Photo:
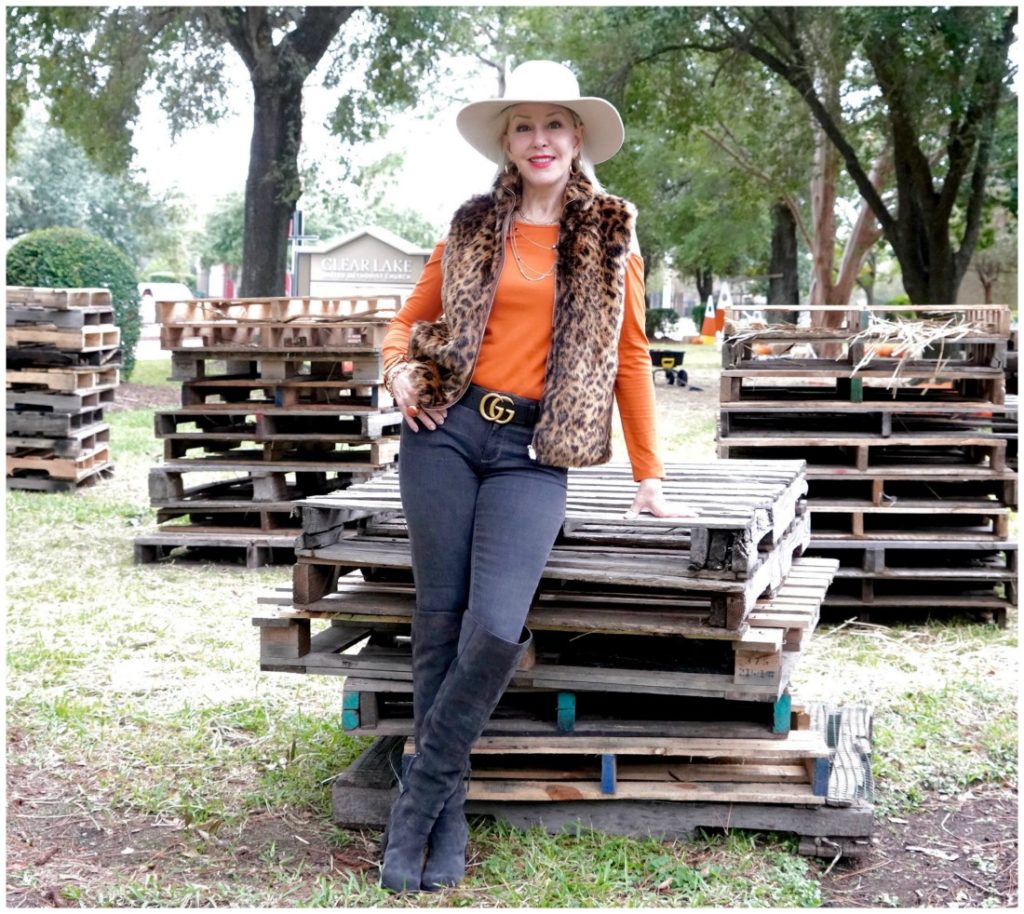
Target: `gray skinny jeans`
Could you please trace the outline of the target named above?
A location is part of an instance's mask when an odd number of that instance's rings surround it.
[[[564,518],[568,470],[539,464],[527,455],[534,428],[512,424],[500,425],[486,420],[472,407],[457,404],[449,409],[445,422],[432,432],[421,425],[418,433],[402,426],[399,463],[400,491],[411,543],[417,612],[469,612],[476,622],[495,636],[514,643],[519,640],[537,585]]]

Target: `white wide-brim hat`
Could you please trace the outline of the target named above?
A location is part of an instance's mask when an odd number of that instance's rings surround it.
[[[608,160],[620,149],[624,140],[623,124],[617,109],[603,98],[581,97],[576,76],[564,65],[551,61],[538,60],[523,63],[508,75],[504,97],[470,103],[461,109],[456,120],[457,128],[470,145],[490,160],[500,164],[504,153],[502,138],[502,113],[511,106],[523,103],[547,102],[573,110],[584,124],[582,152],[594,165]]]

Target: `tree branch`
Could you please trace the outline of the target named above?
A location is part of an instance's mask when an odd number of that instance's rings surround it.
[[[304,60],[310,71],[314,69],[330,45],[338,31],[360,7],[341,7],[311,6],[306,8],[304,14],[295,29],[281,41],[282,49],[289,48],[293,50]]]
[[[861,194],[871,207],[884,231],[889,232],[895,228],[895,220],[871,182],[860,163],[857,155],[818,96],[806,68],[799,62],[787,62],[754,42],[751,33],[738,33],[732,30],[739,47],[788,82],[805,100],[822,129],[840,152],[848,172]]]
[[[774,190],[775,181],[766,173],[758,169],[751,160],[742,153],[734,149],[713,134],[707,128],[699,127],[700,131],[705,137],[728,155],[747,172],[760,180]],[[810,236],[796,201],[790,193],[782,192],[780,197],[792,213],[801,236],[809,249],[813,249],[813,240]]]

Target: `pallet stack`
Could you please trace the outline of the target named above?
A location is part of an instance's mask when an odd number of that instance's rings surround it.
[[[7,489],[69,492],[109,477],[114,472],[109,449],[109,426],[103,422],[105,406],[113,403],[121,366],[120,331],[116,325],[110,293],[106,288],[55,289],[51,288],[6,287]]]
[[[150,497],[158,515],[158,529],[135,539],[136,562],[154,562],[182,547],[195,554],[236,556],[243,553],[248,567],[294,559],[293,544],[300,527],[292,511],[307,496],[327,493],[369,477],[395,462],[401,418],[383,387],[382,338],[399,301],[396,295],[377,298],[286,298],[157,302],[162,348],[171,351],[172,378],[182,381],[181,407],[154,413],[155,435],[164,442],[164,463],[150,471]]]
[[[971,307],[916,307],[916,315],[901,315],[898,308],[851,310],[825,306],[770,309],[791,312],[828,311],[832,328],[773,323],[751,326],[732,320],[724,343],[718,449],[721,458],[806,460],[814,530],[808,555],[839,558],[841,566],[824,605],[831,615],[864,619],[901,614],[976,612],[1005,625],[1007,609],[1016,604],[1017,544],[1009,535],[1010,513],[1017,507],[1017,475],[1007,458],[1009,443],[1016,458],[1016,433],[1010,441],[1006,417],[1017,409],[1005,396],[1009,310],[1003,305]],[[915,336],[935,341],[915,352],[912,347]]]
[[[837,793],[836,753],[803,707],[795,706],[789,687],[792,672],[813,631],[837,561],[801,557],[810,537],[802,462],[729,461],[667,466],[666,495],[699,507],[698,520],[624,518],[635,486],[626,465],[570,471],[567,515],[529,614],[534,643],[473,752],[468,809],[554,827],[568,814],[610,831],[680,834],[681,823],[791,830],[810,839],[839,839],[850,849],[870,835],[870,808],[860,796]],[[261,670],[344,675],[343,726],[351,733],[378,736],[359,763],[335,780],[334,821],[350,827],[383,825],[394,790],[395,755],[408,750],[413,727],[409,626],[415,602],[409,545],[394,472],[342,492],[308,499],[300,507],[303,521],[292,585],[260,600],[275,611],[253,620],[261,634]],[[863,755],[852,783],[865,784]]]

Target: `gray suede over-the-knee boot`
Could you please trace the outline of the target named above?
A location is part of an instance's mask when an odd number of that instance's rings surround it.
[[[432,830],[445,804],[460,785],[468,766],[470,751],[492,714],[531,639],[526,629],[518,644],[494,636],[467,615],[464,620],[458,653],[439,689],[420,733],[415,757],[409,762],[398,798],[392,808],[388,824],[388,838],[382,869],[381,884],[394,891],[419,891],[423,880],[424,859]]]
[[[412,658],[415,740],[418,747],[424,724],[428,717],[438,691],[451,663],[456,656],[463,622],[463,612],[429,612],[417,611],[412,618]],[[456,885],[464,876],[468,827],[464,812],[466,787],[464,777],[445,803],[430,834],[421,887],[428,891],[436,891],[442,887]],[[403,778],[407,775],[409,759],[403,758]]]

